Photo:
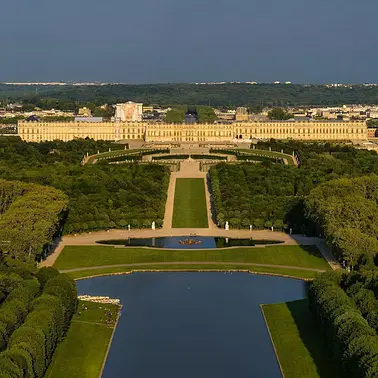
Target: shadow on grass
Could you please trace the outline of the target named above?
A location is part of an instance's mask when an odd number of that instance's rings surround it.
[[[322,255],[317,246],[313,245],[301,245],[301,248],[307,252],[310,255],[318,257],[322,257]]]
[[[315,363],[318,373],[321,378],[342,378],[342,374],[340,366],[340,362],[331,357],[328,351],[322,331],[317,323],[316,323],[314,318],[308,307],[308,299],[303,300],[288,302],[287,306],[296,324],[301,340],[308,350]]]

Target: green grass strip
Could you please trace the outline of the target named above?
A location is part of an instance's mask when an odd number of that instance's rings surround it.
[[[322,334],[314,320],[308,306],[308,300],[297,301],[270,305],[263,305],[262,307],[279,361],[285,378],[341,378],[337,363],[328,355]]]
[[[275,246],[242,248],[216,249],[198,250],[165,250],[150,248],[115,248],[111,246],[65,246],[58,258],[54,266],[58,269],[63,270],[107,265],[164,262],[236,262],[266,264],[291,266],[326,270],[330,270],[330,266],[323,258],[316,246],[284,245],[279,245]]]
[[[146,266],[118,267],[95,269],[87,269],[80,271],[66,273],[74,279],[77,279],[96,276],[117,274],[141,271],[155,270],[168,271],[172,270],[183,271],[190,271],[194,270],[207,271],[220,270],[218,271],[237,270],[247,270],[251,272],[276,275],[301,279],[306,280],[312,280],[318,273],[310,271],[306,271],[294,269],[288,269],[268,267],[243,266],[243,267],[231,264],[223,265],[212,264],[210,265],[192,264],[188,265],[174,264],[174,263],[166,266],[152,265]]]
[[[78,308],[81,315],[76,314],[73,318],[68,332],[66,337],[58,347],[48,370],[45,375],[45,378],[97,378],[99,377],[113,331],[114,326],[107,326],[105,323],[104,308],[109,309],[113,314],[112,319],[115,320],[118,312],[117,306],[113,305],[107,305],[81,301]],[[83,310],[83,305],[88,309]]]
[[[172,228],[208,228],[208,222],[204,179],[200,178],[178,178],[176,180],[174,204],[172,224]]]

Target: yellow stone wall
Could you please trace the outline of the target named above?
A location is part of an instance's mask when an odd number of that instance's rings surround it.
[[[99,123],[83,122],[36,122],[19,121],[18,128],[18,134],[23,140],[36,142],[58,140],[68,141],[77,138],[92,138],[96,140],[105,140],[142,139],[149,142],[232,142],[236,137],[239,141],[248,140],[253,138],[268,139],[325,140],[367,140],[367,124],[363,121],[344,122],[340,121],[279,121],[257,122],[238,122],[230,124],[199,124],[195,125],[133,122],[103,122]]]

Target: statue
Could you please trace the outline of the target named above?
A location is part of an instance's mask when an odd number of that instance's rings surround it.
[[[155,221],[153,221],[152,224],[151,228],[152,226],[152,230],[155,230]]]
[[[131,227],[129,223],[128,227],[128,231],[130,231]]]
[[[225,230],[229,231],[227,230],[229,230],[229,223],[230,222],[226,221],[225,226]]]
[[[252,231],[252,225],[250,225],[250,231]]]

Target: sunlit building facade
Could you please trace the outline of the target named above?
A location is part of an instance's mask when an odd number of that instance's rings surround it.
[[[365,121],[352,121],[348,122],[338,121],[288,121],[238,122],[226,124],[179,124],[132,122],[64,122],[18,121],[18,134],[23,140],[36,142],[58,140],[68,141],[77,138],[91,138],[95,140],[105,140],[114,141],[140,139],[149,142],[221,142],[248,141],[254,139],[267,139],[322,140],[356,141],[368,139],[368,129]]]

